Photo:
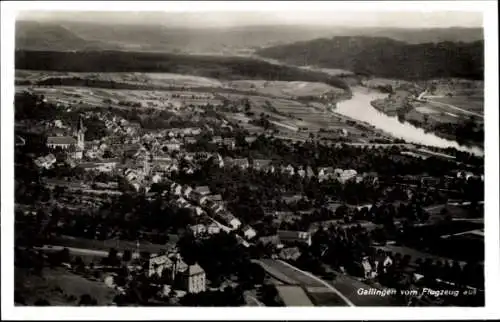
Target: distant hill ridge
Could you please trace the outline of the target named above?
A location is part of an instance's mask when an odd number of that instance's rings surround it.
[[[32,50],[63,51],[81,50],[89,47],[96,50],[118,50],[199,53],[204,53],[230,51],[250,51],[259,48],[315,39],[319,38],[339,36],[356,36],[385,37],[410,43],[417,43],[451,41],[455,42],[460,41],[470,42],[483,39],[483,30],[479,28],[440,28],[418,29],[349,27],[327,26],[278,25],[264,26],[245,26],[222,28],[183,28],[164,25],[140,24],[93,23],[78,21],[33,21],[21,20],[16,22],[16,49]]]
[[[104,48],[112,49],[113,47],[97,41],[90,41],[79,36],[68,29],[58,24],[52,23],[40,23],[32,21],[16,21],[15,39],[16,43],[15,44],[16,48],[21,48],[31,50],[46,50],[47,48],[51,48],[51,50],[60,51],[81,50],[88,49],[88,50]]]
[[[468,43],[462,42],[449,42],[412,44],[384,37],[346,36],[329,38],[322,38],[269,47],[257,51],[256,54],[263,57],[275,59],[287,63],[297,65],[312,65],[325,68],[334,68],[350,70],[356,73],[383,77],[405,79],[420,79],[446,77],[452,77],[476,79],[483,79],[484,67],[484,44],[482,40]]]

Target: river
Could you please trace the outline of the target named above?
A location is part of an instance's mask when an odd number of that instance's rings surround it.
[[[352,87],[352,98],[338,103],[335,112],[358,120],[366,122],[388,133],[397,138],[400,138],[408,142],[441,148],[455,148],[461,151],[473,153],[474,155],[483,156],[485,151],[478,147],[468,147],[459,145],[456,141],[448,140],[437,136],[431,133],[425,133],[424,130],[406,122],[402,123],[395,117],[391,117],[377,110],[371,105],[371,101],[387,97],[389,95],[362,87]]]

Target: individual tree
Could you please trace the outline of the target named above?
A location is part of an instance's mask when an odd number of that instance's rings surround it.
[[[132,258],[132,254],[130,249],[126,249],[125,251],[124,249],[122,260],[125,262],[129,262]]]

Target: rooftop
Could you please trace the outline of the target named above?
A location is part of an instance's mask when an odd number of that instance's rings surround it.
[[[208,196],[211,200],[216,201],[222,201],[222,196],[219,194],[215,194],[217,195],[212,195]]]
[[[204,195],[209,194],[210,194],[210,190],[208,186],[197,186],[195,189],[196,192]]]
[[[278,233],[279,238],[290,239],[307,239],[310,235],[310,233],[308,232],[296,231],[291,231],[279,230]]]
[[[205,272],[201,266],[196,263],[194,265],[190,265],[188,269],[188,275],[191,276],[200,274],[204,274]]]
[[[76,144],[76,142],[75,138],[67,136],[52,136],[47,138],[47,144],[62,145],[67,145]]]

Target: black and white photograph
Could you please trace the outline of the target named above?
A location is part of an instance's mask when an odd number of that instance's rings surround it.
[[[402,2],[379,2],[381,8],[400,3],[399,10],[356,10],[364,5],[315,10],[304,1],[300,10],[295,1],[266,8],[266,2],[249,2],[236,11],[237,2],[221,3],[208,11],[168,1],[144,6],[137,2],[100,4],[74,7],[69,0],[53,8],[34,4],[16,11],[11,28],[12,44],[2,41],[2,283],[10,285],[8,298],[2,284],[2,303],[15,310],[44,307],[162,307],[168,319],[169,307],[223,307],[259,310],[270,308],[408,308],[490,308],[498,281],[498,19],[495,13],[495,37],[487,37],[485,8],[496,10],[491,1],[468,2],[470,10],[456,10],[453,1],[444,2],[440,10],[419,10],[416,1],[404,11]],[[12,57],[11,78],[4,82],[4,51]],[[487,57],[485,43],[492,39],[495,51]]]

